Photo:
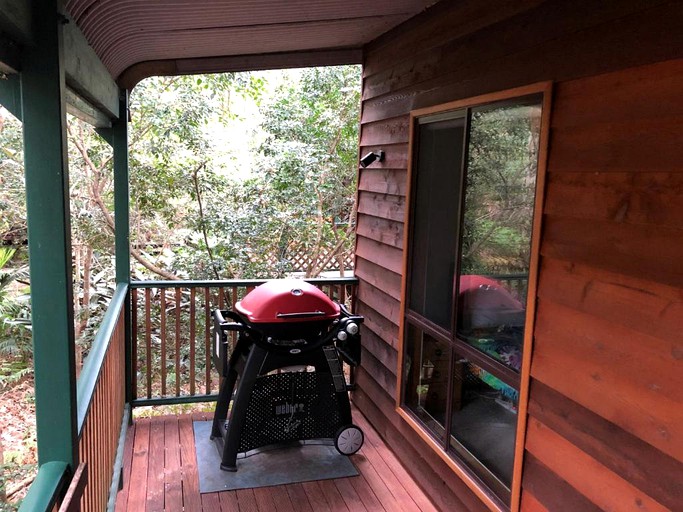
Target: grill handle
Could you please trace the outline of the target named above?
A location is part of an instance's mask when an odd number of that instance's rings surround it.
[[[282,313],[277,313],[277,318],[285,319],[292,318],[308,318],[324,316],[327,314],[322,311],[312,311],[310,312],[304,312]]]
[[[244,330],[244,326],[245,327],[240,318],[231,311],[225,310],[223,311],[219,310],[215,310],[214,313],[215,318],[223,330],[233,331],[237,331]],[[232,322],[226,321],[226,318],[233,320]]]

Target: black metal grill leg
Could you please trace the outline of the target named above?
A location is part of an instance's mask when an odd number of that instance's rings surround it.
[[[221,464],[221,469],[229,471],[237,471],[236,461],[240,440],[241,431],[245,421],[248,407],[251,399],[252,390],[267,355],[267,351],[254,344],[248,356],[246,364],[240,378],[240,382],[237,393],[234,400],[232,413],[227,428],[224,439],[224,445]]]
[[[232,394],[237,380],[238,374],[236,370],[232,368],[228,370],[228,376],[221,378],[221,384],[218,398],[213,419],[211,438],[212,439],[222,436],[222,429],[221,425],[226,421]]]

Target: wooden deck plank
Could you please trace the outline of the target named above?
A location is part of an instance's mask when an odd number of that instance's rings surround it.
[[[202,510],[201,497],[200,499],[194,440],[194,436],[191,416],[181,416],[179,420],[180,450],[182,470],[183,503],[186,510]]]
[[[331,510],[326,498],[318,482],[314,481],[315,482],[304,482],[302,485],[308,497],[310,504],[315,512],[321,511],[325,511],[329,512]]]
[[[150,423],[149,446],[149,459],[147,479],[147,493],[146,510],[149,512],[164,512],[164,488],[165,438],[164,423],[161,421],[155,421]]]
[[[318,483],[332,511],[337,512],[345,511],[349,510],[342,496],[332,480],[320,480]]]
[[[356,415],[366,434],[365,439],[376,449],[381,456],[381,460],[390,468],[392,472],[422,512],[437,512],[435,507],[402,465],[396,456],[389,449],[376,432],[362,415],[358,414]]]
[[[165,436],[165,455],[164,476],[165,508],[166,512],[183,512],[182,481],[180,450],[180,441],[179,426],[177,417],[171,417],[164,420]]]
[[[301,483],[297,483],[295,484],[289,484],[285,486],[286,489],[291,501],[297,512],[313,512],[313,509],[306,493]]]
[[[349,481],[357,493],[365,507],[370,512],[386,510],[375,494],[363,475],[362,474],[357,477],[348,479]]]
[[[295,512],[295,508],[285,486],[274,486],[270,488],[275,503],[275,507],[277,512]]]
[[[240,512],[258,512],[258,508],[253,489],[242,489],[236,491],[236,495],[238,500],[239,508]]]
[[[200,494],[194,440],[193,421],[210,419],[211,413],[193,413],[187,415],[156,417],[137,420],[128,431],[123,473],[127,476],[117,501],[117,511],[133,510],[253,512],[356,512],[431,511],[436,509],[423,505],[430,502],[361,414],[354,410],[354,421],[366,432],[366,443],[360,452],[351,457],[359,472],[360,476],[252,489]]]
[[[220,503],[220,508],[221,512],[239,512],[239,505],[237,497],[236,491],[224,491],[219,493]]]
[[[365,441],[362,450],[389,489],[391,493],[395,498],[402,510],[418,512],[422,509],[416,504],[411,495],[405,488],[402,482],[393,472],[385,459],[393,456],[388,448],[378,450],[372,442],[370,434],[372,430],[367,422],[358,414],[353,418],[363,430],[365,434]],[[409,476],[408,479],[412,480]]]
[[[128,510],[139,509],[144,510],[146,498],[149,457],[149,446],[150,424],[149,420],[144,418],[137,421],[133,430],[135,435],[133,453],[131,464],[131,483],[128,496]]]
[[[354,458],[354,463],[359,470],[378,499],[387,511],[400,510],[400,505],[380,475],[365,455],[365,453],[362,449]]]
[[[268,510],[274,511],[276,508],[275,502],[272,495],[270,487],[262,487],[253,489],[257,507],[259,511]]]
[[[334,483],[349,510],[353,512],[358,511],[366,511],[368,510],[351,483],[352,478],[335,479]]]
[[[201,501],[202,509],[204,510],[221,511],[221,506],[219,493],[207,493],[201,494]]]
[[[133,454],[134,442],[134,437],[135,426],[126,427],[127,429],[124,447],[124,454],[122,472],[122,487],[117,496],[115,512],[124,512],[127,510],[128,496],[131,478],[131,463]]]

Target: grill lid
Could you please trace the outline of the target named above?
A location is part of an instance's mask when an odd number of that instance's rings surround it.
[[[301,280],[295,279],[279,279],[269,281],[257,287],[235,304],[235,309],[251,323],[284,323],[329,320],[337,318],[340,313],[339,305],[330,300],[324,293],[314,286]]]

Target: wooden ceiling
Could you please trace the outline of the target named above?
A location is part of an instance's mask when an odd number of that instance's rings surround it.
[[[360,61],[360,49],[365,44],[433,4],[436,0],[199,0],[67,0],[65,7],[115,80],[132,83],[149,74],[167,74],[284,67],[299,65],[318,65]]]

